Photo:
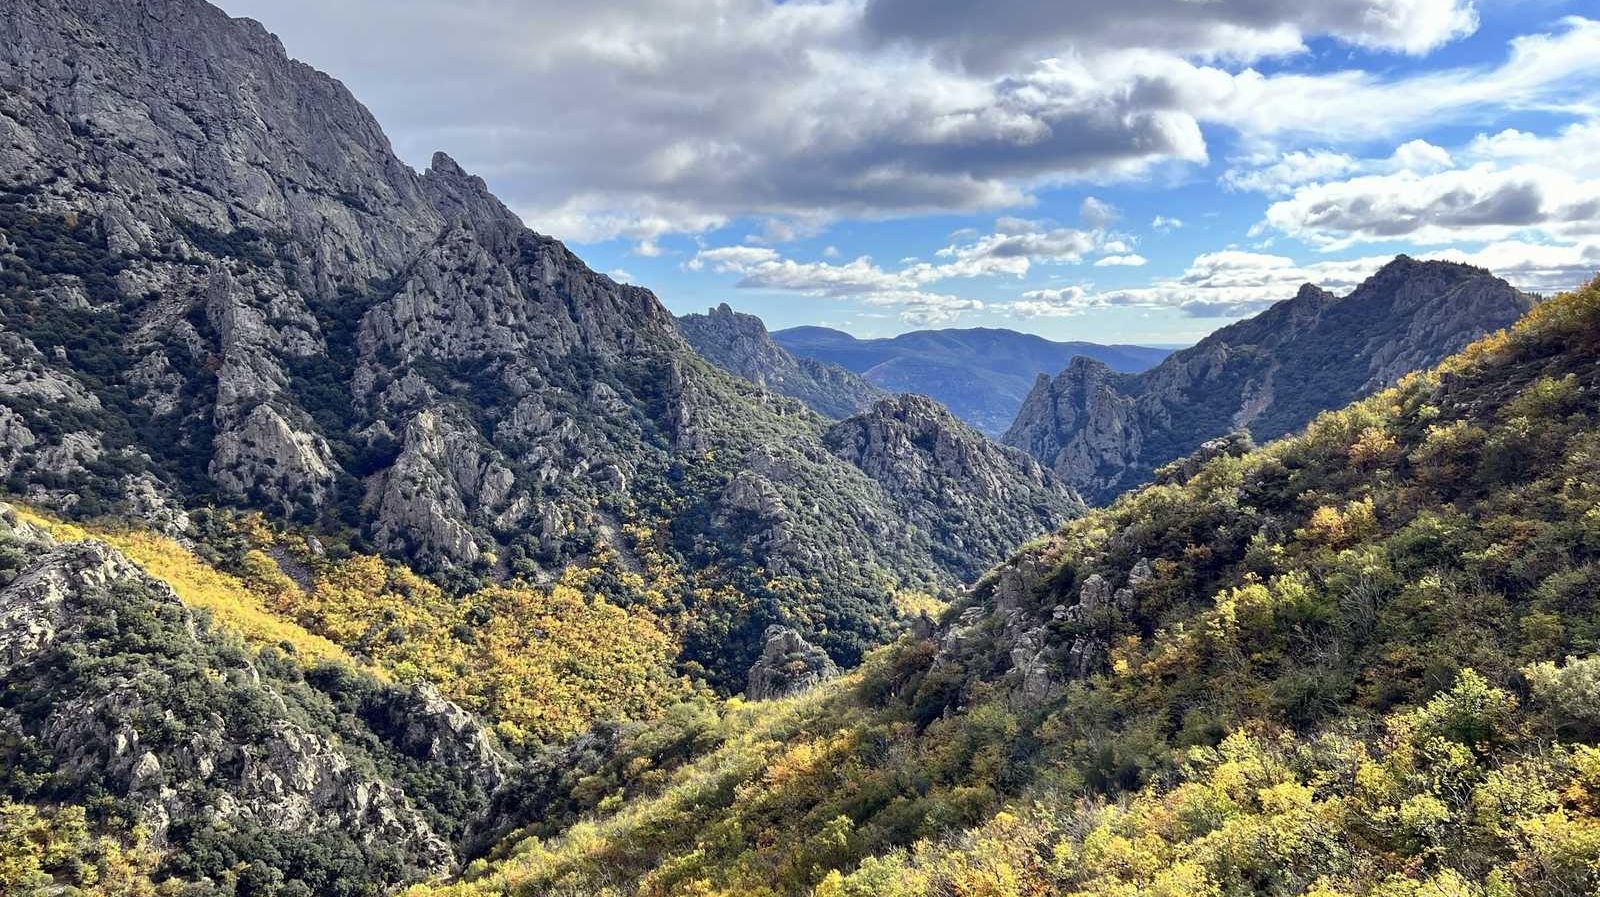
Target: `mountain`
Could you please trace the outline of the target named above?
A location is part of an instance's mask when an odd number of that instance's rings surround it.
[[[871,657],[862,669],[785,700],[734,704],[626,736],[587,779],[552,800],[582,823],[537,827],[463,880],[418,890],[429,897],[541,892],[777,895],[1302,894],[1335,897],[1592,894],[1600,885],[1600,722],[1592,696],[1600,674],[1600,533],[1595,520],[1600,449],[1600,282],[1540,304],[1517,324],[1393,388],[1319,418],[1300,434],[1239,455],[1218,455],[1168,483],[1139,489],[1017,552],[944,613]]]
[[[1481,336],[1511,324],[1535,302],[1483,269],[1447,262],[1421,262],[1401,255],[1342,299],[1312,285],[1254,317],[1223,328],[1191,348],[1176,352],[1147,372],[1128,376],[1090,358],[1076,358],[1055,378],[1040,376],[1001,441],[1031,453],[1096,503],[1102,503],[1147,480],[1162,465],[1199,449],[1203,443],[1241,430],[1262,441],[1295,431],[1320,413],[1397,382],[1403,375],[1429,366]]]
[[[1566,897],[1600,889],[1600,281],[1541,303],[1436,366],[1376,389],[1499,303],[1528,303],[1479,271],[1397,260],[1368,292],[1277,307],[1211,355],[1220,370],[1274,338],[1268,399],[1249,416],[1278,426],[1301,411],[1278,386],[1325,371],[1330,390],[1377,391],[1259,449],[1225,431],[1106,508],[1086,512],[1047,467],[992,443],[927,397],[895,396],[834,422],[700,359],[652,295],[596,275],[557,242],[530,232],[447,157],[419,175],[395,160],[374,123],[337,83],[291,61],[263,29],[192,0],[20,0],[0,6],[0,457],[8,500],[0,505],[0,894],[28,897],[480,897],[541,894],[856,897],[867,895],[1313,895],[1317,897]]]
[[[822,327],[799,327],[773,332],[772,339],[795,356],[840,365],[888,392],[924,394],[941,402],[960,418],[991,437],[998,437],[1008,427],[1039,373],[1059,371],[1071,358],[1080,355],[1098,359],[1117,371],[1136,372],[1150,368],[1169,354],[1167,350],[1132,346],[1105,346],[1081,342],[1054,342],[1035,335],[987,328],[918,331],[882,339],[859,339],[840,331]]]
[[[720,368],[783,395],[800,400],[818,413],[835,418],[844,418],[863,410],[884,395],[883,391],[843,367],[809,358],[798,358],[772,340],[760,318],[752,315],[735,312],[724,302],[704,314],[690,314],[677,317],[679,329],[698,353]]]
[[[832,426],[823,438],[833,452],[867,474],[905,506],[912,521],[932,534],[944,563],[975,577],[992,565],[987,546],[998,544],[1015,545],[1083,513],[1084,505],[1076,493],[1024,453],[998,445],[959,420],[943,406],[924,396],[904,395],[881,400],[869,410]]]
[[[654,576],[654,598],[690,669],[735,688],[771,623],[791,624],[847,664],[896,628],[895,591],[954,583],[974,562],[951,556],[890,491],[824,445],[826,422],[704,362],[651,292],[598,275],[558,241],[531,232],[475,178],[442,153],[419,175],[396,158],[377,123],[340,83],[290,58],[265,29],[194,0],[27,0],[0,8],[0,356],[0,474],[9,493],[82,520],[107,514],[157,523],[188,539],[193,510],[219,504],[294,521],[353,551],[397,559],[460,594],[513,578],[549,585],[571,568],[614,557],[622,570]],[[1010,544],[966,540],[973,557],[998,558]],[[1029,506],[999,530],[1037,524]]]

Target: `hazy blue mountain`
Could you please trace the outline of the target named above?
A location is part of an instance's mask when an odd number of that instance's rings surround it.
[[[836,364],[862,375],[866,380],[890,392],[925,394],[940,401],[959,417],[988,435],[999,436],[1009,426],[1040,373],[1056,373],[1077,355],[1092,358],[1119,372],[1137,373],[1151,368],[1170,354],[1170,350],[1128,345],[1108,346],[1085,342],[1057,342],[1035,335],[1003,329],[979,328],[916,331],[891,338],[861,339],[831,328],[807,326],[775,331],[771,338],[794,355]]]

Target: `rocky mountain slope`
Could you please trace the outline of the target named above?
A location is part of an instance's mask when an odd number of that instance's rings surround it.
[[[1167,350],[1133,346],[1106,346],[1082,342],[1055,342],[1035,335],[989,328],[918,331],[884,339],[859,339],[841,331],[820,327],[797,327],[772,333],[774,341],[797,357],[840,365],[887,392],[928,395],[942,403],[960,418],[990,437],[997,437],[1009,426],[1039,373],[1056,373],[1072,358],[1080,355],[1098,359],[1115,371],[1136,372],[1150,368],[1169,354]]]
[[[1126,376],[1091,358],[1078,357],[1054,378],[1040,376],[1001,441],[1031,453],[1094,502],[1103,502],[1149,479],[1159,466],[1193,452],[1206,442],[1239,430],[1265,441],[1299,429],[1319,413],[1396,382],[1404,374],[1430,366],[1480,336],[1506,326],[1532,306],[1533,300],[1482,269],[1447,262],[1420,262],[1401,255],[1343,298],[1308,284],[1295,296],[1252,318],[1221,329],[1193,347],[1177,352],[1147,372]]]
[[[284,873],[318,887],[341,875],[379,886],[458,869],[463,848],[490,818],[491,795],[507,782],[515,764],[482,726],[427,685],[397,686],[348,668],[300,668],[292,654],[249,651],[181,603],[169,587],[102,542],[59,544],[0,504],[0,689],[0,782],[8,800],[81,803],[98,794],[99,812],[130,827],[137,824],[151,845],[191,865],[176,868],[182,878],[220,881],[240,873],[234,864],[281,882]]]
[[[23,0],[0,10],[0,370],[0,470],[7,492],[82,518],[112,512],[183,530],[187,509],[215,501],[265,510],[407,562],[459,591],[512,576],[548,583],[571,563],[612,551],[628,566],[672,569],[671,603],[714,623],[695,660],[737,681],[770,622],[794,623],[847,663],[892,629],[894,588],[953,581],[963,569],[936,558],[932,537],[882,484],[836,457],[822,442],[825,422],[703,362],[653,295],[593,272],[559,242],[530,231],[475,179],[442,153],[419,175],[396,158],[377,123],[337,81],[291,59],[262,27],[194,0]]]
[[[832,418],[843,418],[864,410],[885,393],[848,369],[811,358],[799,358],[774,342],[759,317],[735,312],[724,303],[703,314],[690,314],[677,317],[679,329],[698,353],[722,369],[751,381],[778,394],[797,399],[819,413]]]
[[[1015,545],[1081,514],[1085,507],[1075,492],[1024,453],[997,444],[960,421],[940,404],[923,396],[905,395],[881,400],[869,410],[832,426],[823,438],[833,452],[867,474],[894,495],[919,527],[934,534],[935,549],[945,562],[975,578],[996,561],[985,547],[994,544]]]
[[[787,701],[735,705],[620,740],[602,782],[621,802],[593,803],[584,823],[515,841],[480,872],[423,894],[463,897],[532,892],[830,896],[903,894],[1240,895],[1543,897],[1594,893],[1600,879],[1600,724],[1592,696],[1600,674],[1600,528],[1600,282],[1537,306],[1510,331],[1481,340],[1436,368],[1314,422],[1301,434],[1240,455],[1224,452],[1077,520],[998,566],[942,617],[875,655],[862,670]]]

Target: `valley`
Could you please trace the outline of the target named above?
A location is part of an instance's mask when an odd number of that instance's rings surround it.
[[[1182,350],[1058,340],[996,327],[942,327],[871,340],[819,325],[776,330],[728,302],[678,317],[622,270],[603,273],[443,151],[415,170],[346,84],[296,59],[267,27],[199,0],[19,0],[0,6],[0,894],[22,897],[1044,897],[1570,897],[1600,890],[1600,278],[1548,295],[1517,287],[1528,272],[1389,251],[1338,274],[1341,291],[1273,277],[1205,338]],[[1013,217],[895,272],[842,260],[849,284],[805,292],[805,300],[984,304],[924,288],[973,274],[983,246],[1004,277],[1026,274],[1011,238],[1058,266],[1142,267],[1122,211],[1084,200],[1081,230]],[[753,290],[807,273],[772,246],[811,239],[771,221],[737,248]],[[1054,287],[1071,317],[1146,300]],[[860,12],[822,4],[780,11],[788,25]],[[607,43],[616,71],[653,57],[651,47]],[[646,231],[632,250],[642,262],[666,253]]]

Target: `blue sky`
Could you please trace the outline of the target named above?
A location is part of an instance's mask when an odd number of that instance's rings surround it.
[[[680,314],[725,301],[778,327],[822,323],[871,337],[929,326],[998,326],[1098,342],[1185,343],[1290,295],[1305,280],[1344,292],[1397,252],[1475,261],[1528,289],[1553,291],[1600,271],[1600,21],[1591,4],[1556,0],[1248,0],[1123,0],[1115,5],[1083,0],[836,0],[774,4],[759,0],[596,0],[581,7],[555,0],[222,0],[228,12],[260,18],[296,56],[343,79],[377,114],[403,158],[420,167],[441,149],[481,176],[532,228],[564,238],[595,268],[649,287]]]

